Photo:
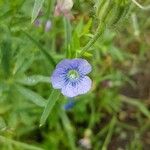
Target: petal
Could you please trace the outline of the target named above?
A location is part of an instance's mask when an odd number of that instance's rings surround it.
[[[92,68],[90,64],[89,64],[87,60],[79,58],[74,59],[72,61],[72,65],[76,66],[78,68],[79,72],[80,73],[84,75],[85,75],[91,72]]]
[[[74,104],[75,106],[75,102],[76,101],[72,100],[68,102],[64,105],[64,109],[66,110],[70,110],[69,109],[73,108]]]
[[[83,78],[82,79],[77,86],[78,92],[78,94],[84,94],[88,92],[91,88],[92,87],[92,83],[91,79],[87,76],[83,76],[85,77]]]
[[[71,61],[72,60],[66,59],[65,59],[61,61],[57,64],[56,69],[60,68],[67,69],[69,68]]]
[[[51,77],[51,81],[53,88],[58,89],[62,88],[65,84],[65,70],[60,68],[58,69],[56,69],[53,73]]]
[[[87,93],[91,88],[92,84],[92,83],[91,79],[87,76],[84,77],[79,81],[75,84],[68,83],[66,86],[62,87],[62,91],[61,91],[63,95],[67,96],[68,97],[74,97],[78,95]]]

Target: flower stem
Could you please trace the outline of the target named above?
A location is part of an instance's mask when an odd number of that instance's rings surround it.
[[[136,1],[137,0],[132,0],[132,2],[140,8],[144,10],[149,10],[150,9],[150,5],[144,6],[143,6]]]
[[[99,27],[97,29],[96,33],[93,37],[85,46],[85,48],[84,46],[79,55],[80,57],[83,56],[84,53],[88,50],[89,50],[92,45],[97,41],[104,31],[104,25],[103,24],[99,25]]]

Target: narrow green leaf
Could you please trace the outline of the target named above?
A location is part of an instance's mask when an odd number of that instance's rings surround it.
[[[48,99],[48,101],[42,114],[40,121],[40,126],[44,125],[44,123],[46,122],[46,118],[47,119],[55,104],[59,97],[59,93],[61,93],[57,90],[53,90]]]
[[[114,116],[111,120],[110,124],[109,125],[108,133],[105,139],[104,143],[102,147],[102,150],[107,150],[108,144],[110,143],[114,130],[114,128],[116,123],[116,119]]]
[[[64,17],[64,22],[65,36],[65,45],[66,49],[69,43],[70,43],[72,31],[71,26],[69,19],[65,18]]]
[[[70,49],[69,44],[70,44],[72,31],[70,21],[66,18],[64,18],[64,25],[65,39],[65,43],[66,53],[66,57],[69,58],[71,57]]]
[[[70,121],[65,111],[66,110],[62,110],[61,108],[60,115],[62,122],[63,125],[65,130],[68,137],[68,141],[70,145],[71,150],[76,150],[75,141],[75,137],[73,133],[73,129]]]
[[[124,59],[123,52],[117,48],[113,46],[111,46],[110,50],[109,50],[113,58],[114,56],[114,59],[118,59],[120,61],[124,61],[125,57]]]
[[[2,131],[6,129],[6,124],[4,119],[0,116],[0,131]]]
[[[52,56],[41,46],[41,44],[34,39],[27,33],[25,31],[21,31],[36,45],[39,49],[39,51],[40,49],[43,54],[51,64],[55,67],[56,65],[56,63]]]
[[[14,10],[12,9],[11,9],[7,11],[0,16],[0,19],[1,21],[5,19],[9,19],[7,18],[11,16],[9,15],[12,14]]]
[[[35,0],[33,9],[32,14],[31,22],[32,24],[37,17],[39,13],[39,12],[41,9],[44,2],[44,0]]]
[[[2,60],[2,63],[1,61],[3,69],[5,74],[8,76],[10,72],[10,63],[11,57],[10,59],[11,55],[11,44],[9,40],[5,41],[3,41],[1,45]]]
[[[84,35],[89,33],[90,29],[90,28],[92,25],[92,19],[89,19],[89,20],[85,26],[83,26],[83,30],[81,36],[85,36]]]
[[[29,70],[29,68],[33,62],[35,58],[34,54],[30,53],[30,59],[28,59],[28,56],[24,56],[24,58],[21,53],[21,55],[19,54],[16,61],[13,71],[13,74],[15,74],[19,72],[20,73],[24,73],[28,68]]]
[[[22,84],[32,86],[37,84],[41,82],[50,83],[50,77],[48,77],[40,75],[35,75],[31,76],[27,77],[27,76],[17,79],[17,82]]]
[[[139,101],[138,101],[135,99],[134,99],[121,95],[120,97],[123,102],[130,104],[138,108],[143,114],[149,118],[150,118],[150,112],[146,107],[144,104]]]
[[[27,144],[22,142],[16,141],[12,139],[4,137],[5,136],[0,136],[0,143],[11,144],[12,144],[20,149],[21,147],[21,149],[32,150],[43,150],[45,149],[41,148],[34,146],[30,144]]]
[[[16,89],[26,98],[28,99],[26,100],[29,100],[37,105],[41,107],[44,107],[46,103],[44,98],[39,95],[31,90],[19,85],[16,85]]]

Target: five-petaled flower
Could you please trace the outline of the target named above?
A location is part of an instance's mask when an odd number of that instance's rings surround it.
[[[76,58],[74,59],[65,59],[61,61],[61,62],[57,64],[56,68],[53,73],[51,77],[51,82],[54,89],[61,89],[61,93],[66,96],[69,97],[74,97],[78,95],[84,94],[86,93],[91,89],[92,83],[91,79],[86,75],[91,72],[92,68],[91,65],[84,59]]]

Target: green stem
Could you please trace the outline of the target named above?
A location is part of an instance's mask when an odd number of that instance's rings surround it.
[[[17,147],[19,148],[17,149],[21,148],[20,149],[35,150],[43,150],[45,149],[41,148],[28,144],[13,140],[14,139],[10,139],[0,135],[0,143],[12,144]]]
[[[97,29],[96,33],[92,39],[86,44],[88,45],[85,45],[85,48],[84,46],[80,53],[79,55],[80,57],[83,56],[84,53],[88,50],[89,50],[92,45],[97,41],[104,31],[104,25],[103,24],[99,25],[99,27]]]
[[[62,121],[63,127],[64,125],[64,130],[65,130],[68,137],[68,142],[70,145],[70,149],[72,150],[76,150],[75,139],[74,133],[73,132],[73,128],[69,119],[69,118],[66,113],[62,108],[60,112],[60,117]]]
[[[46,105],[41,117],[40,122],[40,127],[45,124],[45,123],[51,112],[56,103],[59,98],[60,92],[57,90],[53,90],[48,99],[47,104],[48,105]]]
[[[110,125],[107,136],[106,137],[106,138],[102,147],[102,150],[107,150],[107,147],[110,141],[111,141],[111,136],[112,138],[114,128],[116,123],[116,119],[117,118],[113,117],[110,123]]]
[[[138,101],[137,100],[137,99],[127,97],[123,95],[120,95],[120,99],[121,101],[129,104],[134,106],[138,108],[141,112],[142,113],[147,117],[150,118],[150,112],[147,108],[142,102]]]

